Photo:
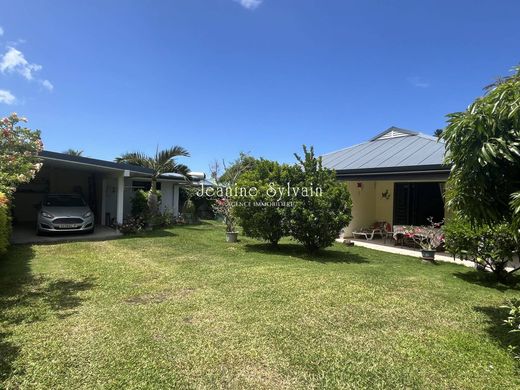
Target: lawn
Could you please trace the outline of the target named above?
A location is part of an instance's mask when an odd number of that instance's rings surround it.
[[[520,388],[520,368],[506,348],[511,338],[499,321],[503,313],[498,307],[508,298],[519,295],[519,290],[503,285],[494,286],[473,270],[452,264],[421,264],[420,259],[339,245],[308,257],[297,244],[286,241],[277,251],[246,237],[238,244],[225,244],[221,225],[207,224],[179,227],[145,236],[101,242],[85,242],[14,247],[0,262],[0,387],[18,389],[138,388],[143,389],[185,388],[306,388],[509,389]]]

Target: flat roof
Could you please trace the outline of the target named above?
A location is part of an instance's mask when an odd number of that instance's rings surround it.
[[[120,171],[122,172],[127,171],[140,175],[151,176],[153,172],[151,169],[130,164],[116,162],[91,158],[89,157],[77,156],[45,150],[45,151],[40,152],[39,157],[46,161],[57,161],[61,163],[70,164],[71,167],[82,165],[83,167],[88,166]],[[167,173],[160,176],[159,179],[183,181],[187,180],[185,176],[178,173]]]

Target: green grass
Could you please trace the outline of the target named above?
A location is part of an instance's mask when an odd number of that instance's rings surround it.
[[[507,350],[511,337],[500,323],[503,312],[498,308],[507,298],[519,295],[519,290],[505,285],[493,285],[473,270],[450,264],[428,265],[415,258],[338,245],[312,256],[306,256],[299,246],[287,240],[277,251],[247,237],[237,244],[226,244],[221,226],[204,224],[173,229],[144,236],[101,242],[86,242],[13,247],[5,258],[0,259],[0,387],[18,389],[138,388],[143,389],[185,388],[306,388],[509,389],[520,388],[519,366]]]

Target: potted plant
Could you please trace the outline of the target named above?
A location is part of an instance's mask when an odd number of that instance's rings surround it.
[[[430,222],[430,226],[418,227],[412,227],[412,230],[406,233],[405,236],[411,238],[416,244],[420,246],[423,260],[428,261],[434,261],[436,252],[438,247],[442,244],[443,240],[443,235],[440,226],[442,225],[443,221],[439,223],[434,223],[432,217],[428,218],[428,220]]]
[[[224,218],[224,222],[226,226],[226,241],[230,243],[234,243],[238,241],[238,233],[236,230],[236,222],[235,218],[233,214],[233,209],[230,201],[226,198],[222,198],[215,201],[213,207],[215,214],[220,215]]]

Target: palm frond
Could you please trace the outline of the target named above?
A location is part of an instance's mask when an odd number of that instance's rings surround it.
[[[153,163],[151,158],[140,152],[128,152],[130,153],[125,153],[115,158],[115,161],[119,163],[124,163],[144,167],[153,169]]]

